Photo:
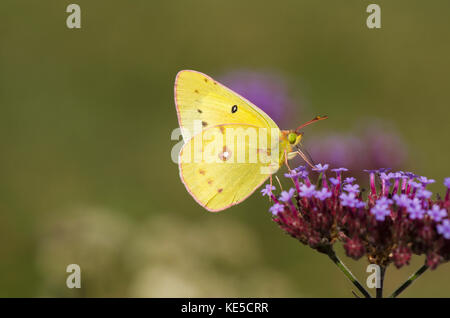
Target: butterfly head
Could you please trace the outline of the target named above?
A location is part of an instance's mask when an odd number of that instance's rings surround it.
[[[301,139],[302,139],[303,133],[297,133],[294,131],[288,132],[287,139],[290,145],[295,146],[300,143]]]

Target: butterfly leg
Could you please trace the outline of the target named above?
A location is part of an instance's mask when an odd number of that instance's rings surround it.
[[[297,150],[297,152],[304,161],[312,168],[314,168],[314,166],[311,162],[307,157],[307,155],[306,157],[304,153],[299,150]]]
[[[284,157],[286,166],[290,172],[292,170],[289,165],[288,162],[288,157],[287,150],[284,150]]]
[[[283,191],[283,188],[279,179],[278,176],[275,176],[275,178],[276,178],[279,185],[281,191]]]

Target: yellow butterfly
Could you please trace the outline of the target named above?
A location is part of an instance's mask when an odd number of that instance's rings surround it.
[[[280,130],[273,120],[259,108],[252,103],[210,77],[197,71],[183,70],[176,75],[174,91],[178,120],[185,143],[179,153],[179,163],[180,177],[187,190],[200,205],[212,212],[224,210],[245,200],[285,163],[288,167],[287,160],[299,155],[311,166],[309,159],[298,149],[293,149],[300,143],[303,134],[298,131],[311,123],[327,118],[327,116],[318,116],[294,130]]]

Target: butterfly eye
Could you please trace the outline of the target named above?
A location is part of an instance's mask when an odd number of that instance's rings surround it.
[[[233,105],[231,109],[232,114],[233,113],[237,112],[238,109],[237,105]]]
[[[290,133],[288,136],[288,140],[290,144],[294,144],[295,143],[297,139],[297,135],[294,133]]]

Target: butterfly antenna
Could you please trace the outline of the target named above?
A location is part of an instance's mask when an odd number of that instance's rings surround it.
[[[323,120],[328,118],[328,116],[324,115],[326,116],[317,116],[311,120],[307,122],[296,128],[295,132],[298,134],[300,129],[301,129],[309,125],[318,121]]]

